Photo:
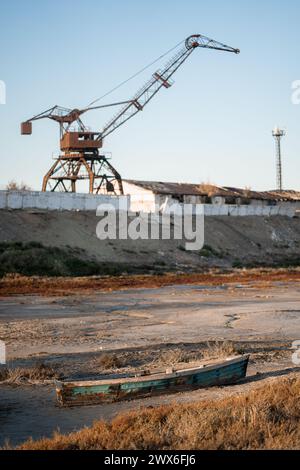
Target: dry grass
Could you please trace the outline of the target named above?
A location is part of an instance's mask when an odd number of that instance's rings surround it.
[[[202,354],[202,358],[206,359],[223,358],[230,357],[242,353],[242,351],[239,351],[236,347],[232,341],[210,341],[212,342],[207,342],[207,348],[203,350]]]
[[[105,353],[100,356],[97,362],[97,365],[103,370],[118,369],[122,367],[124,365],[120,358],[115,354],[107,354]]]
[[[185,405],[175,404],[152,409],[145,409],[118,416],[110,424],[103,421],[96,422],[91,428],[85,428],[80,431],[65,435],[55,433],[52,438],[35,441],[29,440],[17,449],[35,450],[68,449],[81,449],[85,450],[98,449],[203,449],[240,449],[300,449],[300,379],[298,375],[288,379],[274,381],[265,386],[240,396],[233,396],[221,400],[207,401]]]
[[[54,278],[33,276],[30,277],[18,275],[8,275],[0,280],[0,297],[11,295],[29,294],[50,295],[54,296],[67,295],[73,295],[75,290],[77,293],[94,294],[95,290],[100,291],[111,291],[134,288],[150,288],[163,287],[173,285],[194,285],[203,284],[208,286],[223,285],[234,283],[244,284],[256,282],[256,287],[259,288],[271,287],[270,282],[279,282],[300,281],[300,268],[269,269],[265,268],[261,269],[234,270],[228,273],[224,273],[214,270],[205,273],[187,274],[166,274],[158,276],[154,275],[130,275],[114,277],[109,276],[69,278],[65,277]]]
[[[7,368],[0,370],[0,382],[2,383],[18,385],[30,384],[43,383],[56,379],[61,378],[61,374],[58,373],[55,369],[50,366],[41,363],[34,366],[25,368],[18,367],[16,368]]]
[[[218,193],[219,189],[216,185],[214,185],[209,182],[202,182],[199,186],[200,190],[208,196],[210,197],[213,196],[217,193]]]
[[[93,366],[98,368],[99,372],[104,371],[110,371],[124,368],[128,369],[137,370],[141,367],[146,368],[153,369],[160,367],[171,366],[182,363],[188,363],[211,359],[218,359],[233,356],[240,353],[232,341],[212,341],[207,343],[204,347],[196,351],[183,347],[182,348],[178,347],[166,349],[159,352],[157,351],[149,357],[146,356],[142,362],[136,366],[133,365],[137,359],[137,355],[133,353],[128,354],[124,353],[121,358],[117,353],[104,353],[98,358],[94,360]]]
[[[186,363],[190,362],[193,358],[187,351],[177,348],[173,349],[175,348],[164,351],[162,351],[158,358],[153,361],[151,365],[158,365],[156,366],[165,365],[175,365],[179,363]]]
[[[206,347],[197,351],[185,349],[178,348],[174,348],[162,351],[158,358],[153,361],[151,365],[175,365],[179,363],[187,363],[201,361],[201,360],[216,359],[233,356],[240,353],[232,341],[211,341],[206,344]]]

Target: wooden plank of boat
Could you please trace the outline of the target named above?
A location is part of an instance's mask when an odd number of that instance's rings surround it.
[[[239,380],[245,378],[249,359],[248,355],[232,357],[225,360],[207,363],[197,363],[184,366],[179,366],[147,375],[139,374],[135,376],[119,378],[108,378],[103,380],[69,381],[56,381],[56,387],[57,399],[59,404],[65,406],[87,405],[112,402],[137,398],[141,398],[158,394],[173,393],[182,391],[215,386],[234,384]]]

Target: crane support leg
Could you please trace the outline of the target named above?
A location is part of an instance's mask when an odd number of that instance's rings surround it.
[[[77,182],[87,180],[89,184],[89,194],[105,194],[124,195],[123,189],[122,180],[120,175],[117,171],[110,163],[105,155],[101,155],[97,152],[68,153],[66,152],[58,158],[44,177],[42,191],[58,191],[75,193]]]
[[[48,172],[46,174],[43,179],[42,190],[42,192],[46,192],[47,191],[47,187],[49,182],[49,180],[54,173],[56,168],[59,164],[60,163],[59,158],[52,166]]]

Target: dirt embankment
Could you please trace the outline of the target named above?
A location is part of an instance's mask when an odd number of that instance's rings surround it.
[[[194,252],[186,251],[184,242],[180,240],[108,240],[100,241],[96,236],[96,228],[99,218],[92,212],[70,212],[27,210],[0,210],[0,242],[33,242],[40,243],[46,247],[55,247],[60,249],[75,250],[80,258],[103,264],[107,263],[107,274],[110,273],[108,264],[116,269],[119,265],[119,272],[126,272],[129,268],[138,267],[140,272],[179,271],[197,271],[213,267],[228,268],[232,267],[277,266],[300,266],[300,218],[274,217],[206,217],[205,222],[205,246],[203,250]],[[75,255],[73,250],[70,255]]]

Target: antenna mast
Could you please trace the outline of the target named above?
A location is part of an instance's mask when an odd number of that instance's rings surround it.
[[[281,142],[282,138],[286,135],[286,132],[278,127],[277,127],[273,130],[272,134],[275,140],[276,144],[276,161],[277,181],[277,190],[282,192],[283,188],[282,167],[282,161]]]

